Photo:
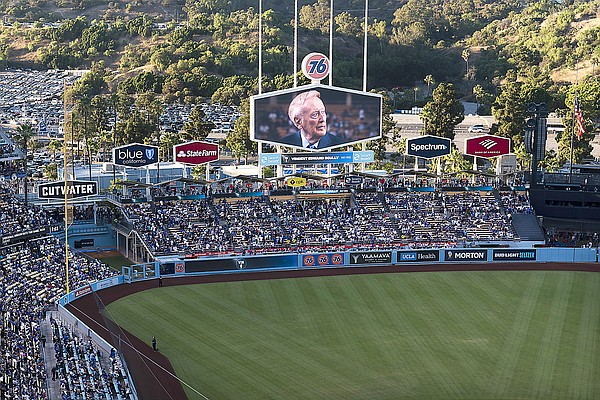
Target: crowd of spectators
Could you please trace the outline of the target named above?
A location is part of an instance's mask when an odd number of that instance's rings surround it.
[[[510,241],[517,238],[510,220],[510,213],[531,210],[526,208],[526,198],[510,193],[499,199],[491,192],[468,191],[458,192],[368,192],[356,191],[330,197],[272,196],[223,198],[209,197],[199,200],[176,200],[129,204],[124,206],[125,215],[155,255],[179,253],[200,254],[294,251],[308,251],[314,248],[338,248],[392,247],[455,246],[482,241]],[[515,205],[509,202],[515,198]]]
[[[6,236],[56,224],[61,221],[48,213],[40,207],[28,205],[27,207],[23,202],[16,199],[9,193],[0,193],[0,236]]]
[[[66,280],[64,244],[54,237],[42,235],[19,243],[4,243],[0,250],[0,300],[1,322],[0,352],[2,356],[0,368],[0,389],[8,398],[21,399],[40,399],[47,398],[46,372],[40,325],[46,316],[47,309],[54,305],[61,296],[65,294]],[[39,230],[59,221],[53,213],[34,206],[26,206],[4,190],[0,195],[0,237]],[[91,259],[72,252],[69,257],[69,286],[74,289],[90,282],[113,276],[117,273],[97,260]]]
[[[562,229],[554,227],[546,230],[546,244],[553,247],[586,247],[591,248],[600,246],[600,235],[596,232],[590,232],[582,230],[578,231],[571,229]]]
[[[4,143],[0,142],[0,159],[9,158],[18,156],[18,154],[16,151],[15,146],[11,143]]]
[[[120,358],[116,356],[114,349],[109,357],[105,357],[95,343],[90,339],[78,334],[60,321],[52,318],[51,322],[52,330],[52,338],[57,362],[53,369],[53,379],[58,379],[62,398],[67,399],[126,399],[130,398],[131,391]]]
[[[46,398],[46,375],[42,348],[40,341],[41,336],[40,325],[45,318],[48,307],[54,304],[65,292],[65,258],[64,245],[52,236],[48,236],[3,248],[0,257],[0,285],[2,320],[2,338],[0,351],[3,355],[0,382],[3,391],[9,394],[9,398],[22,399]],[[116,272],[100,262],[72,253],[70,257],[69,285],[73,288],[114,275]]]
[[[429,242],[466,243],[487,240],[505,241],[515,239],[515,234],[502,206],[495,198],[491,192],[434,192],[422,193],[398,192],[396,193],[386,193],[386,199],[398,225],[403,237],[416,242]]]

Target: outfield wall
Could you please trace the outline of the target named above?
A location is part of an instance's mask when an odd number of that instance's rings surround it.
[[[342,252],[315,252],[296,254],[286,254],[224,257],[202,257],[194,259],[177,259],[169,258],[155,262],[153,271],[147,272],[147,267],[138,270],[134,265],[129,273],[131,280],[146,279],[160,276],[167,277],[195,274],[209,274],[264,270],[279,270],[313,268],[370,266],[430,264],[471,262],[475,263],[514,262],[574,262],[591,263],[599,261],[596,248],[464,248],[445,249],[378,250]]]
[[[113,286],[134,281],[164,277],[183,277],[193,275],[208,275],[221,273],[294,270],[323,268],[358,267],[413,266],[443,264],[448,265],[470,263],[479,264],[512,262],[517,263],[545,263],[549,262],[564,263],[598,263],[598,252],[596,248],[483,248],[450,248],[448,249],[426,249],[380,250],[340,252],[320,252],[221,257],[202,257],[195,259],[182,259],[171,257],[160,258],[155,262],[124,267],[122,275],[106,279],[81,287],[62,297],[59,302],[63,306],[87,294]]]

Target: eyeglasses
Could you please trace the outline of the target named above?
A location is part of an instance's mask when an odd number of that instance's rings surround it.
[[[326,117],[326,111],[324,110],[317,110],[319,111],[315,111],[309,114],[309,117],[312,119],[318,119],[321,114],[324,117]]]

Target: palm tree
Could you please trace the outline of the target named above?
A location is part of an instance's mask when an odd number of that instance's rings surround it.
[[[49,142],[48,147],[49,150],[52,151],[52,161],[55,162],[56,158],[56,154],[57,152],[62,150],[63,148],[63,142],[55,139],[54,139]]]
[[[471,53],[470,49],[467,48],[463,50],[461,55],[463,59],[466,63],[466,74],[468,74],[469,68],[469,60]]]
[[[431,94],[431,90],[430,87],[435,84],[435,80],[433,76],[429,74],[424,79],[424,81],[427,85],[428,92],[428,96],[432,95]]]
[[[17,128],[15,136],[15,140],[18,146],[23,149],[24,157],[24,196],[25,206],[27,206],[28,176],[28,157],[27,155],[28,149],[28,144],[30,140],[34,137],[35,133],[33,127],[28,124],[24,124],[26,125],[21,125]]]

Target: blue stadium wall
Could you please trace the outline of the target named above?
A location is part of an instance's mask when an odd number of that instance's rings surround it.
[[[515,267],[520,263],[598,263],[598,252],[596,248],[526,248],[478,249],[470,248],[460,249],[452,248],[450,249],[431,249],[331,252],[294,254],[283,254],[227,257],[206,257],[194,259],[165,259],[150,263],[124,267],[122,275],[97,282],[77,289],[60,299],[60,304],[64,305],[89,293],[116,285],[143,279],[153,279],[159,277],[180,277],[212,274],[328,268],[351,267],[370,267],[401,266],[410,267],[472,263],[474,264],[515,263]]]

